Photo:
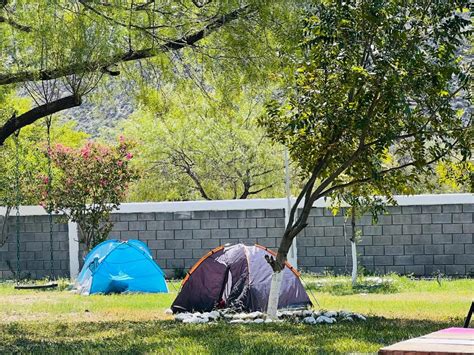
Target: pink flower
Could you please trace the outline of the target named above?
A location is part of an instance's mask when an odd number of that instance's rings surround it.
[[[133,157],[133,154],[129,152],[128,152],[125,157],[128,161],[129,160]]]
[[[124,143],[125,141],[125,137],[122,135],[119,136],[119,141],[120,143]]]
[[[123,164],[123,161],[122,160],[118,160],[120,161],[117,161],[117,164],[120,168]]]

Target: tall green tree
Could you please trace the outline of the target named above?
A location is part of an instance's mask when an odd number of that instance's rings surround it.
[[[319,198],[332,196],[345,189],[359,185],[371,186],[364,191],[378,190],[391,201],[392,192],[403,185],[417,183],[420,174],[427,172],[432,164],[456,156],[466,160],[470,157],[473,139],[472,116],[453,108],[452,100],[456,98],[471,101],[467,89],[470,83],[469,70],[471,64],[461,61],[459,50],[466,42],[471,23],[468,10],[469,1],[459,0],[446,2],[386,0],[371,1],[318,1],[307,11],[301,33],[301,60],[296,76],[296,83],[268,105],[268,115],[262,117],[261,124],[275,141],[287,146],[292,157],[306,174],[306,184],[298,196],[280,243],[276,259],[269,261],[274,269],[277,281],[293,240],[304,228],[313,203]],[[304,204],[301,213],[295,218],[298,203]]]
[[[263,105],[263,95],[257,95],[248,88],[218,88],[207,83],[208,91],[196,91],[195,85],[188,80],[182,80],[179,85],[169,85],[158,90],[148,87],[143,90],[141,110],[123,124],[121,130],[125,136],[132,136],[140,142],[136,149],[137,164],[144,172],[142,179],[132,187],[130,200],[151,200],[242,199],[266,196],[274,197],[283,194],[283,155],[281,145],[273,143],[265,137],[265,131],[256,125],[256,117],[262,113]]]

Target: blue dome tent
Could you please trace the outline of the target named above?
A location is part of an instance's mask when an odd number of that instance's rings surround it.
[[[76,288],[80,294],[87,295],[97,293],[104,293],[102,294],[129,292],[167,293],[168,289],[163,272],[155,262],[148,247],[142,242],[138,240],[118,241],[120,240],[107,240],[98,245],[88,253],[85,259],[84,265],[76,281]]]

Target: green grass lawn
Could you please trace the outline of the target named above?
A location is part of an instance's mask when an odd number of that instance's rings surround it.
[[[289,323],[232,325],[222,323],[198,325],[176,323],[164,312],[170,305],[176,295],[177,282],[171,285],[169,294],[141,295],[81,296],[65,291],[16,291],[11,284],[0,284],[0,352],[51,352],[58,353],[81,352],[116,352],[199,353],[226,354],[241,353],[267,353],[368,352],[376,352],[382,346],[451,326],[461,326],[474,293],[474,280],[442,280],[440,285],[437,281],[415,281],[390,275],[392,281],[373,286],[365,279],[360,280],[362,285],[353,290],[347,278],[335,277],[323,279],[305,276],[307,287],[314,293],[322,309],[338,310],[344,309],[369,315],[368,322],[346,323],[315,326]]]

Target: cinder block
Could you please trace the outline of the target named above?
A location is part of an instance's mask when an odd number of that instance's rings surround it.
[[[344,234],[343,227],[325,227],[324,230],[324,235],[327,236],[333,237],[336,236],[343,236]]]
[[[193,211],[192,214],[192,219],[196,220],[197,219],[201,220],[205,219],[209,219],[209,211]]]
[[[403,245],[388,245],[384,247],[385,255],[403,255],[404,251],[404,249]]]
[[[138,218],[137,214],[135,213],[119,213],[119,220],[122,221],[136,221]]]
[[[413,235],[412,238],[412,243],[415,244],[420,244],[424,245],[431,244],[432,242],[432,236],[430,235]]]
[[[382,246],[365,246],[364,249],[364,255],[370,256],[373,255],[383,255],[384,251],[384,247]]]
[[[156,231],[139,231],[138,234],[138,239],[143,240],[157,239],[156,238]]]
[[[382,230],[384,235],[395,235],[402,234],[402,227],[401,225],[398,225],[394,226],[382,226]]]
[[[335,266],[335,259],[332,255],[331,257],[316,257],[316,266],[325,266],[330,267]]]
[[[453,214],[453,223],[472,223],[473,219],[472,218],[472,213],[455,213],[457,214]]]
[[[416,215],[412,215],[412,223],[415,224],[431,224],[432,222],[431,214],[414,214]]]
[[[190,211],[181,211],[179,212],[174,212],[173,215],[173,219],[176,220],[187,220],[192,218],[192,212]]]
[[[192,231],[193,235],[193,239],[206,239],[211,238],[211,235],[210,230],[194,230]]]
[[[157,249],[156,252],[156,258],[159,259],[173,259],[174,257],[174,250],[164,249]]]
[[[470,213],[474,212],[474,204],[463,204],[463,210],[464,214],[466,212],[472,212]]]
[[[313,218],[314,224],[314,226],[320,227],[333,226],[333,217],[315,217]]]
[[[448,254],[464,254],[465,250],[464,248],[464,244],[449,244],[445,245],[445,253]]]
[[[440,234],[442,233],[442,229],[440,224],[433,224],[429,225],[429,224],[427,225],[423,225],[422,228],[422,233],[425,234]]]
[[[397,214],[401,214],[401,207],[399,206],[388,206],[387,208],[388,214],[392,215]]]
[[[474,224],[472,223],[468,224],[463,224],[463,233],[472,233],[470,234],[474,233]]]
[[[436,224],[439,224],[452,223],[452,214],[448,213],[442,213],[438,214],[432,214],[432,222]]]
[[[252,218],[247,218],[243,219],[238,219],[238,228],[256,228],[256,219]]]
[[[174,238],[177,239],[192,239],[193,237],[193,231],[191,230],[178,230],[174,231]]]
[[[139,231],[123,231],[121,232],[120,233],[120,238],[121,240],[136,239],[139,235]]]
[[[402,233],[405,234],[417,235],[422,233],[422,226],[420,225],[403,225]]]
[[[374,256],[369,256],[365,255],[367,256],[359,256],[358,260],[359,260],[361,264],[365,266],[374,265]]]
[[[466,273],[466,269],[465,265],[446,265],[446,274],[449,275],[465,275]]]
[[[213,219],[217,219],[228,218],[227,211],[210,211],[209,214],[209,218]]]
[[[248,237],[248,230],[246,229],[231,229],[229,230],[230,234],[230,238],[233,238],[244,239]]]
[[[246,213],[247,218],[264,218],[265,216],[265,210],[261,209],[257,209],[253,210],[247,210]]]
[[[422,213],[441,213],[442,211],[442,209],[440,205],[425,205],[423,206],[422,207]]]
[[[137,219],[139,220],[146,221],[150,220],[154,220],[155,216],[155,214],[153,213],[138,213],[137,215]]]
[[[451,244],[452,242],[452,235],[448,234],[435,234],[432,236],[433,244]]]
[[[286,227],[285,223],[285,219],[283,218],[275,218],[275,226],[279,228],[282,228]]]
[[[201,224],[200,220],[184,220],[183,219],[182,224],[183,229],[199,229],[201,228]]]
[[[457,233],[462,233],[462,225],[460,224],[444,224],[442,229],[444,234]]]
[[[266,231],[267,236],[272,237],[280,238],[283,236],[285,229],[283,228],[266,228],[267,233]],[[300,234],[297,236],[304,237],[304,235],[302,234]]]
[[[451,205],[443,205],[442,207],[443,213],[462,213],[462,211],[463,209],[461,204],[455,204]]]
[[[296,237],[296,240],[298,249],[299,251],[299,248],[309,247],[313,247],[315,244],[314,238],[309,237],[305,237],[300,235],[301,236]]]
[[[219,222],[219,228],[223,228],[221,229],[228,228],[237,228],[237,219],[220,219]]]
[[[395,245],[405,245],[410,244],[412,243],[412,239],[411,235],[393,235],[392,237],[394,246]]]
[[[386,225],[392,225],[392,216],[390,215],[380,215],[378,218],[378,224],[381,225],[385,226]]]
[[[349,238],[341,237],[334,237],[334,245],[337,246],[342,246],[350,244],[350,242]]]
[[[326,248],[324,247],[307,247],[306,250],[306,255],[309,256],[325,256],[326,254]],[[299,248],[298,251],[299,253]]]
[[[455,264],[474,264],[474,255],[455,255]]]
[[[366,236],[362,236],[362,237],[358,244],[361,246],[372,245],[373,245],[373,238],[374,237],[365,235]]]
[[[445,265],[425,265],[425,275],[437,275],[441,273],[445,274]]]
[[[392,245],[392,236],[388,235],[381,235],[377,236],[373,236],[373,245]]]
[[[179,249],[174,251],[175,257],[175,258],[184,259],[191,259],[193,254],[191,249]]]
[[[228,218],[235,219],[242,218],[246,218],[246,211],[244,210],[235,210],[231,211],[228,211]]]
[[[165,212],[159,212],[155,213],[155,220],[161,220],[163,221],[168,220],[172,220],[173,218],[173,213]]]
[[[164,226],[165,230],[178,230],[182,229],[182,221],[180,220],[166,220]]]
[[[218,220],[212,219],[213,220],[210,219],[206,220],[201,220],[200,224],[202,229],[218,229],[219,227]]]
[[[472,234],[453,234],[453,243],[458,244],[469,244],[473,243],[473,238]]]
[[[205,249],[213,249],[221,245],[223,245],[222,244],[219,239],[203,239],[202,242],[202,248]]]
[[[402,206],[402,214],[420,214],[422,211],[421,206]]]
[[[333,246],[334,244],[334,238],[332,237],[318,237],[316,238],[315,239],[315,246]]]
[[[414,264],[419,264],[428,265],[433,264],[433,255],[414,255]]]
[[[284,218],[285,214],[285,213],[284,209],[268,209],[266,210],[265,211],[265,215],[266,217],[275,218]]]
[[[373,219],[371,215],[363,215],[365,216],[360,217],[357,222],[356,224],[360,226],[369,226],[373,225]]]
[[[346,248],[342,247],[333,246],[331,247],[326,247],[325,250],[326,248],[325,252],[326,256],[341,256],[345,255],[344,250]]]
[[[26,251],[41,251],[42,249],[42,242],[27,242],[26,245]]]
[[[305,236],[310,236],[314,237],[319,236],[324,236],[324,228],[322,227],[307,227],[303,230]]]
[[[173,239],[174,237],[174,232],[172,231],[156,231],[156,238],[159,239]]]
[[[230,234],[228,229],[218,229],[214,230],[211,230],[211,237],[212,239],[223,238],[229,238]]]
[[[183,247],[183,240],[166,240],[165,243],[165,248],[168,249],[182,249]]]
[[[250,228],[249,230],[248,228],[248,233],[249,237],[257,237],[255,238],[261,237],[265,237],[267,236],[267,232],[265,228]]]
[[[434,255],[434,264],[438,264],[442,265],[453,264],[454,262],[454,256],[452,255]]]
[[[405,254],[408,255],[414,255],[419,254],[417,255],[423,254],[424,250],[424,249],[423,245],[405,245]]]
[[[115,222],[113,225],[112,231],[127,231],[128,229],[128,222]]]
[[[147,243],[148,247],[153,250],[161,249],[165,249],[165,240],[148,240]]]
[[[394,256],[394,265],[413,265],[414,261],[413,259],[413,255],[403,255],[401,256]]]
[[[401,214],[403,215],[393,215],[392,217],[392,221],[394,225],[399,224],[411,224],[412,222],[411,215],[405,215]]]
[[[305,269],[310,267],[314,267],[316,263],[315,261],[315,257],[311,257],[305,256],[307,257],[298,257],[298,267],[300,270]]]
[[[146,224],[146,229],[148,230],[152,230],[156,231],[159,230],[163,230],[164,228],[164,221],[147,221]]]
[[[382,266],[389,265],[393,265],[394,263],[394,258],[393,256],[389,256],[386,255],[382,256],[375,256],[374,259],[374,264],[377,265]]]
[[[324,209],[319,207],[313,207],[311,210],[309,215],[313,217],[316,216],[323,216],[324,214]]]
[[[275,219],[273,218],[261,218],[257,219],[257,227],[268,227],[270,228],[275,227]]]
[[[197,240],[193,239],[194,240],[184,240],[184,249],[200,249],[202,246],[201,240]]]
[[[425,245],[424,248],[425,254],[440,254],[444,253],[444,245]]]
[[[466,244],[465,246],[465,250],[466,254],[474,254],[474,244]]]
[[[127,223],[129,224],[129,230],[134,231],[142,231],[146,230],[146,222],[144,221],[135,221]]]

